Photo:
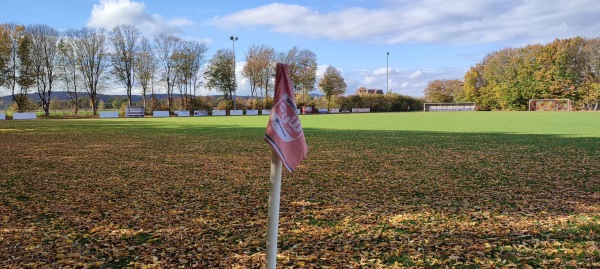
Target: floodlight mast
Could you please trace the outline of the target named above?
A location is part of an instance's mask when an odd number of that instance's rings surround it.
[[[234,110],[237,110],[236,101],[236,92],[237,88],[236,77],[236,70],[235,51],[235,41],[239,40],[237,36],[230,36],[230,40],[232,41],[233,49],[233,98]]]
[[[389,54],[391,53],[387,52],[386,59],[386,88],[388,94],[389,92]]]

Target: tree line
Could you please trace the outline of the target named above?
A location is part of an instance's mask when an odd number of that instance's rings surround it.
[[[45,114],[49,116],[49,108],[53,90],[60,86],[68,92],[73,104],[77,104],[84,93],[89,97],[93,114],[97,114],[98,104],[98,95],[108,87],[120,84],[125,89],[130,104],[134,85],[139,85],[145,100],[148,92],[155,94],[154,82],[165,81],[170,108],[172,104],[175,89],[179,90],[182,96],[191,96],[199,87],[198,79],[208,46],[201,42],[183,40],[172,35],[160,34],[151,41],[142,35],[139,29],[131,25],[118,25],[111,29],[85,27],[80,29],[71,29],[61,32],[47,25],[42,24],[26,26],[9,23],[0,26],[0,86],[8,88],[18,111],[24,111],[28,105],[27,95],[33,89],[38,93]],[[189,98],[181,98],[184,102]],[[76,113],[79,106],[75,105]]]
[[[10,92],[16,110],[21,112],[32,108],[27,96],[31,92],[38,94],[44,114],[49,115],[52,93],[57,87],[68,91],[76,115],[82,95],[89,99],[93,115],[97,114],[99,102],[98,95],[110,87],[118,85],[124,88],[131,106],[133,87],[138,87],[142,93],[144,106],[146,107],[146,95],[151,94],[150,105],[152,111],[162,104],[156,97],[158,92],[167,92],[167,110],[173,111],[173,102],[180,101],[179,108],[192,109],[199,103],[195,93],[202,87],[222,93],[225,100],[232,100],[235,95],[235,55],[232,49],[220,49],[211,58],[207,60],[208,45],[203,42],[182,39],[171,34],[160,34],[151,39],[143,36],[138,28],[132,25],[119,25],[109,29],[84,27],[80,29],[71,29],[61,32],[47,25],[41,24],[27,26],[11,23],[0,24],[0,87],[6,88]],[[280,62],[288,65],[295,92],[300,94],[300,105],[309,102],[308,93],[316,88],[317,55],[312,51],[295,47],[285,52],[277,52],[269,45],[251,45],[245,53],[246,62],[241,74],[249,80],[251,97],[249,106],[265,108],[269,105],[269,95],[273,92],[275,65]],[[328,71],[319,86],[327,96],[343,94],[347,87],[336,68]]]
[[[576,37],[568,39],[557,39],[550,43],[543,45],[539,44],[529,45],[519,48],[507,48],[490,53],[468,70],[464,76],[464,80],[456,79],[431,81],[424,91],[426,100],[430,102],[476,102],[479,110],[527,110],[529,99],[571,99],[579,110],[597,110],[600,98],[600,39]]]

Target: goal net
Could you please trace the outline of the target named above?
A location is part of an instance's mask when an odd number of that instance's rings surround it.
[[[528,110],[531,111],[573,111],[573,102],[569,99],[529,99],[529,106]]]
[[[463,102],[461,103],[424,103],[424,111],[475,111],[476,105],[476,103],[472,102]]]

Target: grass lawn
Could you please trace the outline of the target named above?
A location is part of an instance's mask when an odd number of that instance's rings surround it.
[[[294,173],[283,172],[278,266],[300,268],[404,268],[409,267],[454,268],[546,267],[583,268],[600,267],[600,114],[581,112],[416,112],[301,116],[310,154]],[[264,116],[153,118],[135,119],[55,119],[28,121],[0,121],[0,268],[259,268],[264,265],[266,236],[270,148],[262,139],[268,118]]]

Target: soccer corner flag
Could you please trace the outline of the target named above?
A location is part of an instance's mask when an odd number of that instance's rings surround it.
[[[264,139],[272,148],[288,171],[292,172],[302,161],[306,157],[308,150],[299,116],[298,116],[294,93],[293,93],[291,80],[289,74],[289,69],[288,65],[277,63],[276,74],[274,102],[270,117],[265,134]]]

